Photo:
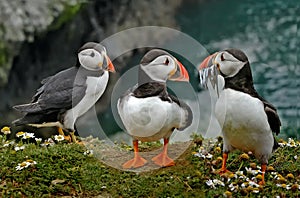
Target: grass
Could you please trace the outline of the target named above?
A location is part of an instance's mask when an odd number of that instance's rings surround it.
[[[136,173],[113,168],[103,163],[98,155],[106,157],[98,152],[86,154],[87,147],[76,144],[69,144],[64,141],[56,142],[51,146],[44,146],[40,143],[29,143],[28,139],[17,142],[6,141],[6,135],[1,135],[0,140],[0,152],[2,153],[0,163],[0,197],[48,197],[67,196],[90,197],[98,196],[111,197],[230,197],[244,196],[249,197],[300,197],[300,170],[299,153],[300,143],[290,139],[287,143],[281,139],[282,146],[274,154],[269,163],[265,186],[254,186],[260,179],[259,171],[245,171],[250,167],[254,170],[258,170],[257,161],[251,154],[244,154],[240,152],[235,152],[229,155],[228,164],[228,169],[234,172],[243,170],[243,176],[236,173],[220,176],[214,172],[221,167],[221,156],[222,140],[208,140],[197,136],[187,149],[176,161],[176,166]],[[117,151],[126,150],[131,150],[131,146],[121,145],[117,149],[106,145],[102,147],[110,153],[117,155]],[[141,150],[148,151],[161,145],[157,142],[152,144],[147,143],[141,145]],[[27,160],[32,164],[21,170],[16,170],[17,165]],[[94,146],[96,141],[100,144],[105,144],[97,139],[92,139]],[[23,150],[15,150],[15,148],[25,146]],[[170,145],[170,152],[177,147]],[[122,162],[122,158],[115,158]]]

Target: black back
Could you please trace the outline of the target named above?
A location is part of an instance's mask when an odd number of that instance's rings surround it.
[[[254,87],[252,74],[249,61],[245,54],[240,50],[236,49],[228,49],[224,51],[226,51],[230,53],[236,58],[241,61],[246,63],[242,69],[234,76],[225,78],[225,88],[229,88],[246,93],[262,101],[264,105],[264,109],[266,113],[271,130],[277,135],[280,133],[280,129],[281,123],[279,116],[278,116],[276,108],[270,103],[258,94]],[[274,148],[278,145],[275,139],[274,140]]]

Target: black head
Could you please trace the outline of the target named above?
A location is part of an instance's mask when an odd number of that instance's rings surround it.
[[[140,62],[139,75],[139,84],[141,84],[149,82],[161,82],[165,83],[167,80],[182,81],[188,81],[189,79],[188,73],[184,67],[177,59],[167,52],[163,50],[159,49],[153,49],[146,53]]]
[[[78,51],[77,67],[78,66],[83,66],[85,69],[94,71],[101,70],[106,70],[114,72],[114,68],[112,63],[107,55],[106,48],[102,45],[98,43],[92,42],[86,42]]]

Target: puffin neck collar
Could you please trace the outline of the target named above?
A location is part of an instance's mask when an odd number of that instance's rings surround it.
[[[86,66],[82,65],[79,66],[83,68],[86,70],[91,71],[96,71],[94,72],[99,71],[101,71],[102,70],[103,72],[103,69],[99,67],[94,69],[92,68],[87,68]]]

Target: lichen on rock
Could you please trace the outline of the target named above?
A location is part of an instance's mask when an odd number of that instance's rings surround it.
[[[22,42],[33,42],[36,35],[46,31],[50,25],[53,25],[60,16],[65,16],[58,21],[59,23],[53,26],[57,28],[71,18],[79,9],[81,4],[85,2],[81,0],[7,0],[1,0],[0,3],[0,43],[0,87],[4,85],[7,81],[7,77],[12,64],[13,59],[19,52]],[[69,13],[69,16],[65,15]],[[77,9],[70,9],[75,8]]]

